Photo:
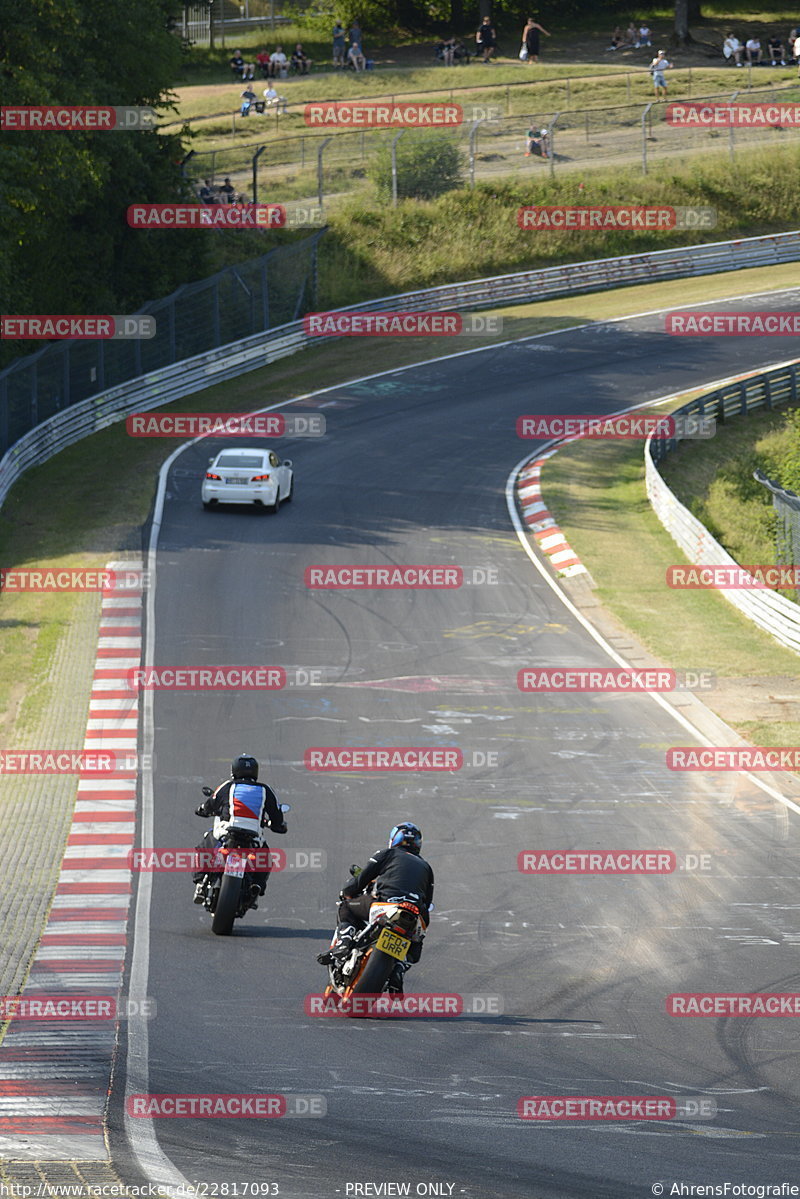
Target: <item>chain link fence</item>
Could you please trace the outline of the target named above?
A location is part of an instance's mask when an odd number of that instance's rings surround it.
[[[526,114],[478,119],[452,130],[440,130],[442,136],[453,140],[462,152],[465,182],[498,178],[534,178],[608,166],[629,166],[647,173],[666,161],[723,152],[733,161],[754,149],[768,149],[800,144],[800,128],[790,126],[711,128],[673,125],[667,122],[667,104],[650,102],[601,108],[566,109],[540,107]],[[228,175],[236,189],[249,197],[256,187],[260,201],[331,204],[337,199],[370,191],[369,161],[398,134],[394,129],[337,132],[332,129],[196,152],[186,165],[187,175],[199,188],[205,178],[213,184]],[[692,103],[797,103],[800,99],[800,83],[787,86],[692,98]],[[551,152],[547,158],[525,156],[528,129],[548,129]],[[269,115],[246,118],[253,123],[284,119]]]
[[[775,535],[776,539],[776,564],[783,566],[800,566],[800,497],[793,491],[783,488],[776,482],[767,477],[762,471],[756,470],[753,477],[771,492],[776,521]],[[800,602],[800,587],[795,592],[796,598]]]
[[[156,336],[141,340],[78,340],[52,343],[36,353],[17,360],[0,373],[0,457],[28,431],[68,407],[116,385],[209,350],[295,320],[314,307],[317,272],[317,248],[324,229],[300,241],[277,248],[260,257],[224,269],[209,278],[182,286],[166,298],[145,304],[138,312],[156,318]]]

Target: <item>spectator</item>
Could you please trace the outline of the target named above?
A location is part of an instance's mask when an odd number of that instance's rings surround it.
[[[244,73],[245,63],[240,50],[236,49],[229,61],[229,64],[235,76],[241,79]]]
[[[624,37],[621,28],[618,24],[611,35],[611,44],[607,49],[611,51],[615,51],[624,45]]]
[[[340,21],[337,20],[333,29],[333,67],[344,67],[345,49],[345,33]]]
[[[754,36],[745,41],[745,49],[747,61],[751,64],[755,62],[758,65],[761,61],[762,53],[760,40]]]
[[[729,63],[733,58],[736,66],[742,66],[741,57],[744,48],[735,35],[729,32],[727,35],[723,44],[723,55]]]
[[[786,66],[786,52],[783,44],[778,36],[774,35],[768,38],[767,44],[770,52],[770,59],[771,65],[777,65]]]
[[[786,41],[786,46],[790,60],[793,61],[794,57],[793,50],[795,41],[800,33],[800,28],[794,28],[789,31]]]
[[[625,33],[626,45],[634,49],[638,40],[638,31],[633,21],[631,21]]]
[[[538,62],[540,46],[540,33],[546,36],[551,36],[544,28],[531,17],[529,17],[526,25],[523,30],[522,39],[525,46],[528,52],[527,57],[527,61],[532,62]]]
[[[220,186],[219,191],[224,202],[229,203],[233,203],[233,197],[235,194],[235,189],[231,183],[230,177],[225,177],[224,183]]]
[[[209,203],[214,195],[209,178],[205,180],[199,190],[199,197],[202,203]]]
[[[481,25],[476,33],[476,41],[478,50],[483,52],[483,63],[489,63],[492,55],[496,48],[496,33],[489,16],[485,16],[482,21]]]
[[[255,76],[255,63],[253,62],[247,63],[246,61],[244,68],[242,77],[243,81],[254,80]]]
[[[270,77],[270,54],[268,50],[262,49],[256,56],[256,61],[261,71],[262,77],[265,79]]]
[[[799,70],[798,74],[800,78],[800,30],[798,30],[798,34],[793,43],[793,55],[795,60],[798,64]]]
[[[349,39],[352,47],[354,45],[358,47],[359,51],[363,54],[363,48],[362,43],[363,35],[359,24],[356,19],[353,23],[349,32]]]
[[[364,71],[366,67],[366,59],[359,44],[352,43],[349,48],[347,55],[347,64],[358,72]]]
[[[275,109],[278,114],[283,113],[285,114],[287,110],[287,103],[286,98],[280,95],[271,82],[268,87],[263,92],[266,108]]]
[[[279,45],[270,57],[271,73],[271,78],[286,78],[288,74],[288,61],[281,45]]]
[[[241,94],[241,98],[242,102],[241,107],[241,116],[246,117],[249,113],[253,103],[257,98],[256,94],[249,85],[248,85]]]
[[[525,156],[531,156],[531,154],[544,158],[549,158],[549,140],[547,128],[540,129],[530,128],[527,135]]]
[[[649,69],[653,78],[654,88],[657,100],[662,97],[666,100],[667,89],[667,85],[664,73],[666,69],[672,68],[673,64],[667,60],[666,55],[664,50],[659,50],[657,55],[651,63]]]
[[[297,72],[304,75],[308,74],[312,65],[312,60],[310,60],[304,51],[301,43],[297,43],[291,57],[292,68]]]
[[[437,47],[437,56],[443,61],[444,65],[449,66],[454,65],[455,46],[457,40],[452,36],[444,41]]]
[[[635,48],[646,47],[651,46],[651,31],[646,22],[641,25],[638,31],[638,38],[635,44]]]

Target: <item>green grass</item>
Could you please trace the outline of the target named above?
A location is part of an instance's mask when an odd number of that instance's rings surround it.
[[[665,585],[666,568],[686,560],[651,509],[644,485],[643,444],[586,442],[564,447],[543,467],[542,484],[548,507],[597,584],[597,598],[657,658],[677,669],[713,672],[719,679],[733,684],[736,701],[731,707],[730,688],[721,699],[714,691],[702,696],[704,702],[753,743],[776,746],[798,744],[800,721],[786,721],[786,706],[772,699],[776,690],[797,696],[798,658],[741,615],[719,592],[700,590],[674,590]],[[775,714],[754,720],[742,718],[750,697],[772,704]],[[703,442],[696,459],[708,453],[709,443]]]

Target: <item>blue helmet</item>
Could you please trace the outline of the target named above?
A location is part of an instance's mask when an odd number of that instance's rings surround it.
[[[415,853],[420,853],[422,841],[422,834],[419,828],[411,822],[404,821],[394,827],[391,831],[388,844],[390,848],[402,847]]]

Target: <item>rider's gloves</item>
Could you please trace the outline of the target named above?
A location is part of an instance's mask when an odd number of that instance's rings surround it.
[[[195,809],[195,815],[205,817],[209,814],[206,809],[204,804]]]
[[[269,826],[271,830],[279,834],[285,834],[288,830],[285,821],[281,821],[281,823],[274,823],[270,822]]]

